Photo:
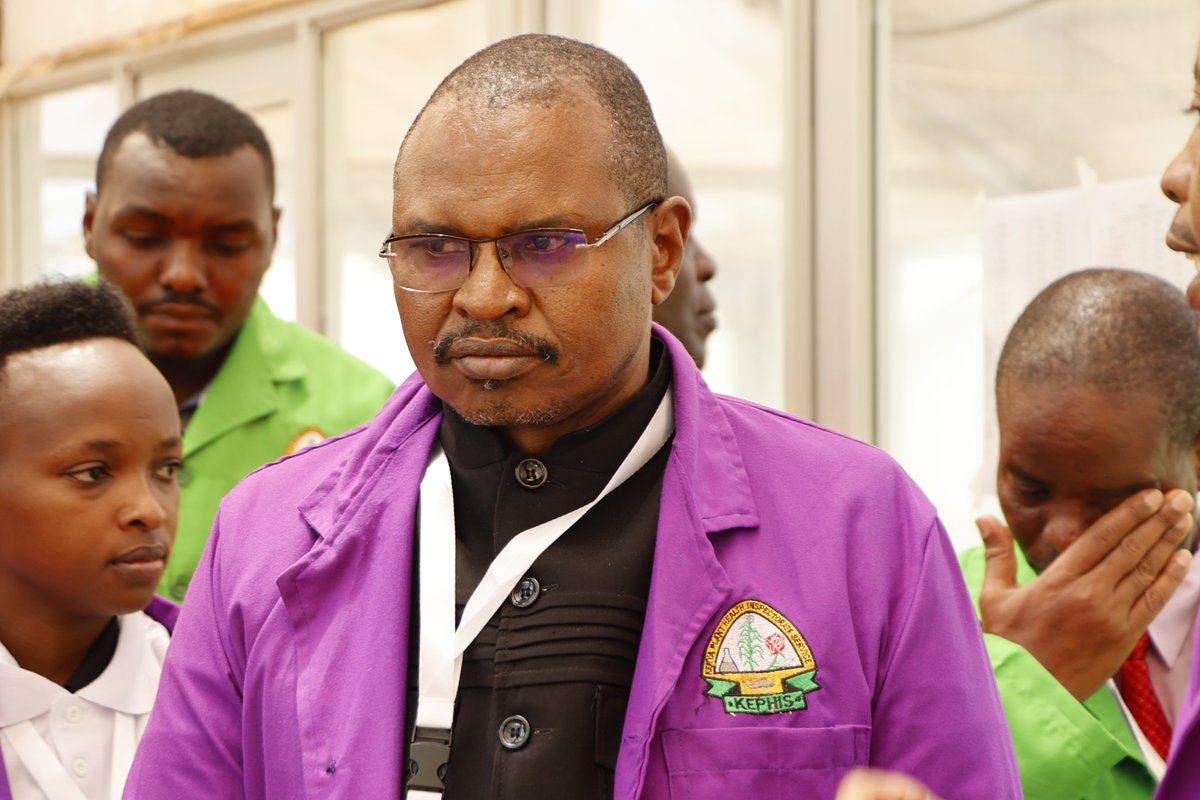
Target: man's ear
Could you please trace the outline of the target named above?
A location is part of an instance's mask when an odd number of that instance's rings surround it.
[[[88,255],[94,260],[96,258],[94,250],[93,239],[93,230],[97,201],[97,196],[95,192],[89,190],[85,192],[85,211],[82,222],[83,232],[85,243],[85,249]]]
[[[656,305],[665,300],[673,288],[681,265],[692,217],[690,206],[683,197],[673,196],[660,203],[651,213],[653,237],[652,292],[651,301]]]

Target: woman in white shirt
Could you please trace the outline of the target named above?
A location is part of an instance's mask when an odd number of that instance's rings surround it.
[[[111,287],[66,283],[38,285],[0,295],[0,748],[5,768],[0,774],[0,798],[117,799],[153,702],[170,629],[179,609],[154,595],[174,539],[178,507],[177,471],[181,456],[180,427],[174,398],[165,380],[138,348],[133,319],[121,296]]]

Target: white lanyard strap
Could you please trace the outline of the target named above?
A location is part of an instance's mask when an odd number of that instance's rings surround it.
[[[119,712],[115,713],[112,746],[113,750],[110,779],[110,800],[120,800],[123,794],[125,783],[131,768],[138,738],[136,729],[137,723],[133,716]]]
[[[88,800],[76,783],[42,737],[38,734],[31,721],[26,720],[1,729],[0,732],[47,798],[54,800]],[[117,712],[114,716],[109,798],[117,800],[122,796],[125,782],[131,766],[137,741],[136,722],[133,716]]]
[[[37,732],[30,721],[26,720],[7,727],[0,731],[21,762],[47,797],[56,800],[87,800],[86,796],[70,776],[43,739]]]
[[[452,649],[455,605],[455,544],[453,494],[448,463],[441,447],[435,442],[431,459],[420,485],[419,523],[419,596],[420,610],[419,691],[414,736],[409,748],[408,800],[435,800],[441,797],[449,754],[450,730],[461,659]]]
[[[644,431],[598,496],[585,505],[517,534],[497,555],[468,600],[457,630],[454,625],[455,597],[455,533],[452,486],[448,462],[442,449],[436,445],[420,487],[419,577],[420,623],[419,680],[416,727],[410,749],[409,800],[438,800],[449,756],[450,733],[463,653],[540,555],[594,506],[644,466],[666,443],[674,428],[671,394],[669,388]]]

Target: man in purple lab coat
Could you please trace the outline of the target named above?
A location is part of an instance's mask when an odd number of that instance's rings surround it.
[[[856,765],[908,772],[943,797],[993,799],[1020,796],[1011,745],[974,616],[947,539],[931,505],[886,454],[774,410],[711,394],[682,345],[650,320],[675,283],[691,218],[685,199],[667,196],[665,151],[645,94],[627,66],[595,46],[531,34],[500,42],[473,56],[443,81],[408,132],[396,161],[392,229],[381,251],[391,269],[406,342],[418,368],[369,426],[270,465],[248,478],[224,501],[168,656],[156,710],[133,768],[126,797],[439,797],[691,798],[833,796],[840,778]]]

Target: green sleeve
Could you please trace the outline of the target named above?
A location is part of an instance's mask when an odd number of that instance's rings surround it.
[[[984,639],[1012,736],[1025,796],[1031,800],[1087,800],[1151,798],[1156,783],[1142,762],[1134,739],[1107,685],[1081,704],[1023,647],[999,636],[984,633]],[[983,577],[983,549],[978,548],[959,555],[967,585],[976,604]],[[1021,583],[1032,579],[1035,575],[1022,558],[1017,578]]]
[[[1069,800],[1095,796],[1087,791],[1099,778],[1115,768],[1129,754],[1119,741],[1031,655],[1019,645],[992,634],[985,634],[985,642],[1013,739],[1025,795],[1030,800]],[[1108,687],[1102,687],[1100,693],[1109,693]]]

